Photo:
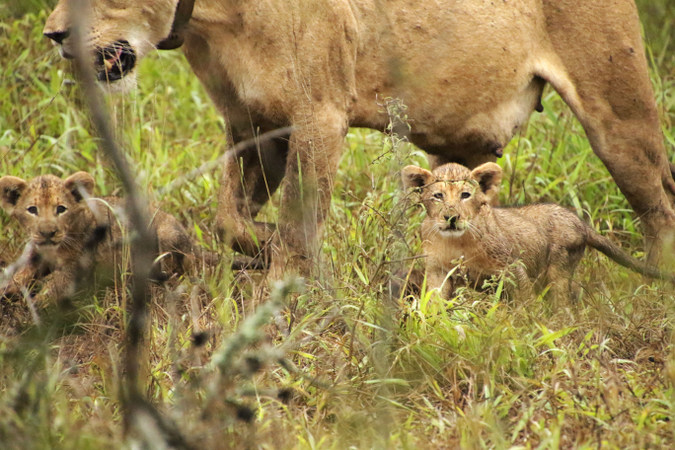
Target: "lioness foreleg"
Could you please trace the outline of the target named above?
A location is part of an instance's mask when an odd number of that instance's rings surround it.
[[[313,114],[302,115],[293,125],[294,129],[290,141],[290,149],[287,161],[286,176],[282,185],[282,196],[279,219],[279,241],[275,248],[272,263],[272,276],[279,276],[289,270],[305,275],[309,274],[314,265],[321,228],[330,206],[333,183],[347,130],[347,113],[330,106],[313,108]]]
[[[216,221],[218,231],[224,241],[236,251],[252,256],[260,256],[273,234],[275,228],[273,224],[254,221],[256,215],[277,189],[283,177],[288,149],[288,137],[281,137],[269,141],[261,142],[257,146],[245,148],[231,155],[225,162],[219,194],[219,203]]]

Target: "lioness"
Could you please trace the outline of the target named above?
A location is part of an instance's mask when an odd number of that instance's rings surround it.
[[[426,267],[428,284],[432,288],[441,288],[446,297],[453,288],[453,279],[445,280],[449,272],[456,266],[458,260],[463,259],[463,275],[471,286],[481,287],[484,280],[507,269],[512,270],[520,295],[529,295],[548,286],[555,297],[570,299],[572,275],[587,246],[600,251],[619,264],[651,277],[675,280],[675,275],[662,274],[656,269],[633,258],[581,220],[574,213],[554,204],[536,204],[518,207],[492,207],[498,192],[503,172],[496,163],[487,162],[472,170],[458,164],[451,163],[438,167],[432,172],[416,166],[407,166],[401,171],[404,187],[417,189],[427,214],[422,226],[423,245],[427,256]]]
[[[552,85],[582,123],[596,154],[600,157],[642,221],[652,257],[656,257],[665,233],[675,230],[675,185],[664,147],[633,0],[465,0],[262,0],[92,0],[89,29],[85,36],[100,81],[123,87],[132,85],[138,60],[154,50],[182,46],[187,59],[219,110],[227,117],[230,144],[278,127],[293,126],[291,134],[233,154],[224,167],[216,223],[226,240],[237,250],[254,255],[273,235],[274,227],[253,220],[272,192],[282,185],[279,225],[280,239],[273,243],[272,267],[281,270],[291,259],[300,271],[308,271],[321,225],[328,211],[333,181],[348,125],[384,129],[389,119],[380,105],[388,98],[400,98],[407,107],[410,141],[434,155],[433,166],[456,161],[472,168],[501,156],[504,147],[534,109],[540,109],[540,98],[546,82]],[[60,0],[44,26],[44,34],[55,42],[66,59],[73,56],[70,9],[75,0]]]
[[[122,199],[115,197],[92,198],[95,181],[87,172],[77,172],[64,180],[52,175],[39,176],[29,181],[11,176],[0,177],[0,206],[12,217],[18,221],[29,237],[29,241],[14,273],[0,274],[0,298],[19,295],[26,290],[31,293],[34,282],[41,280],[42,287],[35,300],[44,304],[47,299],[59,301],[72,295],[80,281],[89,281],[96,263],[111,264],[115,261],[120,262],[120,250],[123,240],[118,217],[112,212],[124,204]],[[152,226],[156,233],[159,251],[167,253],[164,269],[175,272],[183,272],[193,255],[192,241],[183,227],[173,216],[158,210],[154,212]]]

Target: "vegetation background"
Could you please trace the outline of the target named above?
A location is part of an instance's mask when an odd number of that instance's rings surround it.
[[[179,51],[158,53],[141,62],[138,89],[129,96],[108,98],[116,131],[148,196],[187,225],[197,240],[222,254],[222,263],[153,291],[152,316],[143,363],[144,391],[174,429],[196,448],[366,448],[541,447],[672,448],[675,444],[675,354],[673,350],[674,293],[671,285],[647,281],[591,252],[584,258],[576,279],[584,294],[574,309],[556,308],[541,298],[501,301],[498,294],[507,280],[494,280],[497,294],[466,291],[446,301],[423,289],[419,296],[391,300],[388,291],[392,272],[412,267],[420,243],[415,231],[423,213],[409,205],[399,187],[399,169],[408,163],[426,164],[424,154],[395,136],[356,128],[349,132],[325,231],[319,276],[293,295],[284,295],[294,282],[269,288],[263,273],[230,271],[231,252],[212,241],[218,170],[191,179],[183,176],[189,171],[224,154],[223,123]],[[137,423],[126,434],[120,402],[123,341],[129,292],[125,273],[113,288],[75,299],[76,311],[62,316],[57,309],[47,311],[40,325],[21,313],[21,305],[2,304],[0,331],[0,448],[75,448],[162,447],[161,432],[150,419]],[[82,169],[94,174],[99,194],[115,194],[121,185],[101,152],[69,66],[40,34],[53,0],[11,0],[0,3],[0,174],[29,178],[49,172],[63,177]],[[507,173],[500,197],[503,204],[555,201],[574,210],[637,257],[643,257],[639,224],[602,164],[593,154],[580,126],[555,93],[548,89],[543,97],[544,113],[533,115],[526,130],[512,140],[499,163]],[[651,73],[668,153],[674,158],[675,80],[673,44],[675,5],[669,0],[639,0]],[[7,264],[19,253],[26,238],[6,214],[0,214],[0,262]],[[401,104],[383,104],[395,121],[406,116]],[[276,217],[274,200],[262,215]]]

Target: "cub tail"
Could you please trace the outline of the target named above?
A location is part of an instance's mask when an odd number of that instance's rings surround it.
[[[601,252],[617,263],[638,273],[651,278],[668,281],[675,284],[675,274],[663,272],[656,267],[647,264],[632,257],[606,237],[601,235],[591,228],[587,226],[587,245]]]

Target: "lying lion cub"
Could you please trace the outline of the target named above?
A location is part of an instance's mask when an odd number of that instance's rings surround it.
[[[33,290],[35,282],[41,281],[42,287],[36,297],[36,302],[43,302],[47,299],[62,300],[72,295],[78,285],[92,277],[96,263],[113,264],[121,259],[122,233],[116,213],[124,203],[117,197],[93,198],[94,180],[87,172],[78,172],[64,180],[52,175],[39,176],[27,182],[17,177],[7,176],[0,178],[0,206],[12,217],[18,220],[30,239],[19,262],[5,271],[5,277],[0,273],[0,297],[13,297]],[[152,227],[156,234],[160,252],[168,252],[162,263],[163,268],[172,272],[183,272],[193,254],[192,242],[183,226],[173,217],[161,211],[154,211]]]
[[[569,298],[571,294],[571,278],[587,246],[597,249],[621,265],[653,278],[675,279],[672,275],[665,275],[628,255],[608,239],[600,235],[573,213],[555,204],[537,204],[519,207],[492,207],[499,189],[503,171],[496,163],[487,162],[471,171],[462,165],[453,163],[442,165],[432,172],[415,166],[407,166],[402,171],[403,186],[417,188],[428,215],[421,226],[427,260],[427,280],[431,288],[441,288],[443,295],[448,296],[454,287],[453,280],[445,281],[449,271],[455,267],[459,258],[463,259],[464,275],[472,287],[480,287],[484,280],[506,269],[511,270],[517,284],[518,295],[529,295],[550,285],[554,297]]]

